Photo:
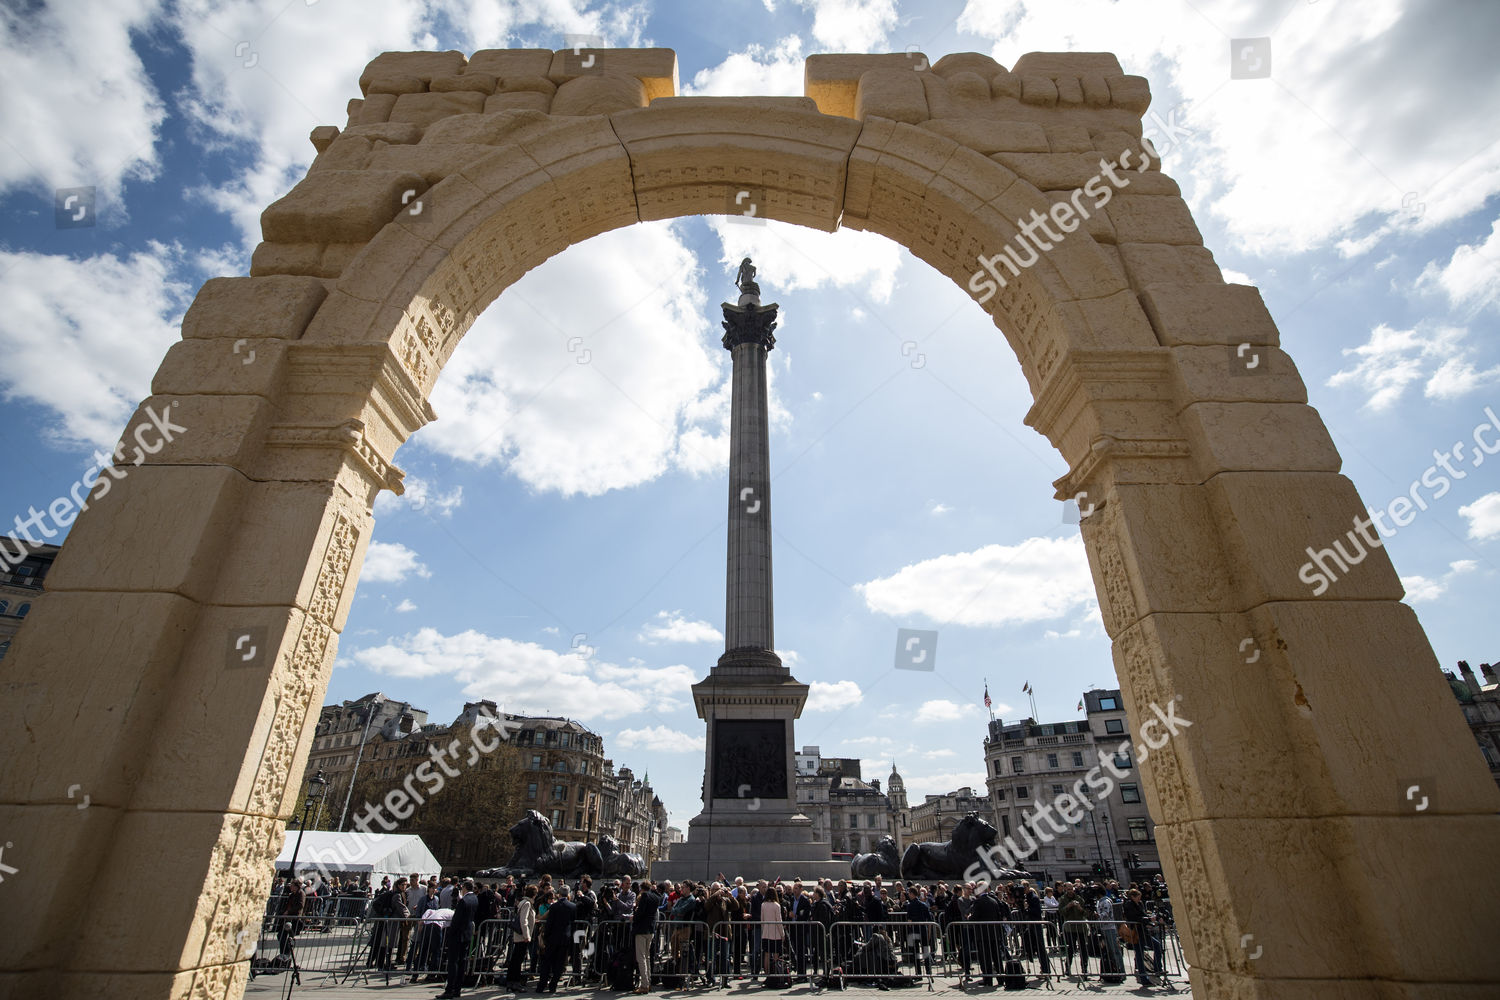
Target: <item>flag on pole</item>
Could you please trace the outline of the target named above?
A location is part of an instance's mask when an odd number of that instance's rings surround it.
[[[1077,707],[1077,711],[1082,712],[1085,708],[1084,702],[1081,699]]]
[[[984,704],[987,709],[991,708],[992,702],[987,687],[987,681],[984,690]]]
[[[1033,692],[1028,680],[1023,686],[1023,692],[1029,694]]]

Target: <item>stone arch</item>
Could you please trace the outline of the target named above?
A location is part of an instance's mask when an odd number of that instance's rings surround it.
[[[268,863],[299,792],[290,779],[305,760],[381,489],[402,489],[395,449],[433,415],[425,397],[464,330],[507,284],[565,246],[635,221],[732,210],[744,191],[762,216],[830,230],[841,224],[889,236],[969,290],[978,262],[1018,239],[1018,218],[1046,212],[1127,151],[1145,165],[1082,225],[983,303],[1015,350],[1036,400],[1027,418],[1068,461],[1057,496],[1083,498],[1083,533],[1127,706],[1141,723],[1165,713],[1192,722],[1139,759],[1197,988],[1207,997],[1409,996],[1438,981],[1450,996],[1484,996],[1500,979],[1500,962],[1459,907],[1421,908],[1418,901],[1468,899],[1454,849],[1496,847],[1499,796],[1480,763],[1382,548],[1317,595],[1298,576],[1304,553],[1340,539],[1363,508],[1254,288],[1224,284],[1179,195],[1139,139],[1149,91],[1106,54],[1028,54],[1009,71],[985,56],[812,56],[804,99],[675,98],[676,58],[664,50],[602,50],[602,72],[585,74],[564,52],[387,53],[370,64],[345,129],[315,129],[318,160],[291,194],[267,209],[250,276],[206,283],[127,433],[166,421],[187,429],[93,497],[54,567],[49,589],[8,657],[4,688],[23,723],[6,732],[7,759],[37,762],[3,775],[4,811],[45,854],[26,856],[41,902],[0,911],[0,930],[18,958],[0,980],[3,995],[234,997],[244,988],[243,937],[257,925]],[[149,923],[127,908],[97,909],[78,927],[78,900],[138,898],[140,886],[166,886]],[[1414,815],[1397,787],[1410,778],[1436,785],[1431,812]],[[1235,370],[1245,348],[1266,359],[1259,375]],[[64,792],[79,783],[94,801],[81,815]],[[1407,739],[1414,712],[1425,739]]]

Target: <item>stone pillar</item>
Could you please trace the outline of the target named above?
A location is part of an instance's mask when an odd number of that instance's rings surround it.
[[[778,305],[760,306],[758,294],[742,294],[739,305],[723,304],[723,345],[732,355],[732,377],[725,636],[724,665],[780,667],[774,648],[771,514],[767,377],[767,354],[773,347]]]
[[[8,943],[0,997],[226,998],[239,996],[300,776],[372,523],[370,507],[378,488],[400,488],[399,474],[382,459],[431,412],[401,379],[387,349],[323,352],[297,341],[325,294],[317,279],[278,276],[212,280],[199,295],[123,440],[154,440],[148,427],[171,427],[172,442],[96,486],[48,578],[49,593],[13,646],[0,685],[16,721],[0,735],[0,756],[26,765],[2,769],[0,811],[19,905],[0,908],[0,938]]]

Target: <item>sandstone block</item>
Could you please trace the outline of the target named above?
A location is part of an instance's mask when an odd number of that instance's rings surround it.
[[[1118,75],[1123,72],[1115,55],[1107,52],[1030,52],[1021,56],[1012,68],[1013,72],[1021,75],[1032,74],[1043,76],[1069,76],[1076,77],[1090,73],[1097,73],[1107,76]]]
[[[1180,418],[1193,451],[1194,460],[1204,480],[1223,471],[1340,471],[1341,459],[1317,411],[1301,403],[1198,401],[1185,406]],[[1232,360],[1226,354],[1225,365]]]
[[[185,315],[182,326],[182,338],[276,338],[288,340],[300,338],[327,294],[325,284],[313,278],[289,276],[212,278],[203,285]]]
[[[1233,346],[1184,346],[1170,347],[1174,360],[1173,377],[1180,406],[1196,401],[1307,403],[1306,388],[1290,357],[1276,347],[1260,344],[1251,352],[1239,353]],[[1246,363],[1255,360],[1256,368],[1247,370]]]
[[[1104,75],[1096,73],[1082,75],[1079,79],[1083,91],[1084,103],[1091,107],[1108,107],[1111,103],[1111,92]]]
[[[920,122],[928,117],[928,106],[921,77],[908,69],[875,69],[867,71],[860,77],[855,102],[854,117],[862,119],[875,116],[908,123]]]
[[[552,99],[548,94],[530,91],[496,93],[487,98],[484,105],[484,113],[493,114],[508,111],[538,111],[546,113],[550,110]]]
[[[678,64],[675,50],[666,48],[614,49],[602,48],[588,50],[594,61],[587,69],[581,65],[579,57],[570,50],[560,50],[554,53],[550,70],[546,75],[561,88],[565,82],[586,76],[603,75],[635,77],[643,85],[647,102],[662,97],[675,96],[678,91]]]
[[[1056,83],[1051,76],[1031,75],[1021,75],[1022,88],[1021,99],[1023,103],[1046,107],[1055,106],[1058,101],[1058,91]]]
[[[89,499],[90,508],[74,522],[67,546],[48,577],[49,589],[176,593],[203,603],[218,576],[221,552],[236,532],[244,477],[225,467],[128,466],[132,450],[125,448],[126,467],[102,474]]]
[[[433,77],[428,88],[434,93],[463,92],[470,91],[488,95],[495,91],[497,83],[496,77],[490,74],[469,71],[462,74],[451,76]]]
[[[984,154],[999,152],[1028,152],[1045,153],[1049,151],[1047,132],[1039,125],[1028,123],[966,118],[952,119],[935,119],[919,121],[922,127]]]
[[[423,127],[409,122],[396,122],[394,123],[381,123],[354,127],[346,131],[346,135],[361,137],[373,142],[383,142],[393,144],[408,144],[420,141],[424,133]]]
[[[1151,284],[1211,284],[1222,280],[1222,274],[1210,250],[1196,246],[1181,246],[1147,243],[1118,243],[1121,259],[1132,287],[1139,293]]]
[[[267,208],[262,215],[262,229],[267,241],[292,243],[303,242],[351,242],[369,240],[394,217],[410,197],[419,196],[429,186],[421,176],[408,172],[367,170],[355,171],[326,170],[311,173],[287,195]],[[455,95],[407,95],[411,97],[449,98]]]
[[[371,94],[358,103],[358,108],[353,107],[355,102],[351,102],[349,125],[368,125],[387,121],[397,99],[397,94]]]
[[[389,116],[391,122],[410,122],[423,126],[427,126],[444,117],[456,114],[478,113],[483,110],[486,98],[484,94],[472,92],[405,94],[399,97]]]
[[[886,53],[882,54],[817,54],[807,57],[804,66],[804,95],[814,100],[823,114],[854,118],[855,114],[856,95],[859,81],[865,72],[878,69],[916,71],[929,65],[925,55],[918,53]]]
[[[250,273],[251,277],[285,276],[294,275],[316,277],[324,277],[320,264],[324,245],[316,243],[279,243],[263,242],[258,244],[252,255]]]
[[[414,76],[388,76],[371,79],[367,94],[392,94],[399,95],[421,93],[427,91],[427,84],[421,79]]]
[[[644,106],[648,103],[646,89],[640,79],[611,72],[595,76],[581,76],[562,82],[551,104],[551,113],[560,116],[581,116],[611,113]]]
[[[1225,284],[1221,282],[1192,285],[1150,284],[1141,295],[1142,305],[1161,343],[1166,346],[1189,345],[1279,345],[1279,333],[1257,289],[1251,286]]]
[[[958,100],[966,102],[983,102],[987,104],[991,97],[988,81],[986,77],[971,71],[962,71],[945,77],[951,95]]]
[[[217,338],[184,340],[172,344],[151,382],[152,394],[177,396],[207,394],[257,396],[271,399],[277,395],[284,372],[286,342],[278,339],[259,338],[228,341]]]
[[[990,83],[992,99],[1012,99],[1019,101],[1022,94],[1021,78],[1009,71],[1002,70],[991,77]]]
[[[448,76],[462,72],[466,62],[464,55],[456,51],[440,52],[385,52],[370,62],[362,73],[359,81],[362,92],[368,94],[373,81],[380,78],[393,77],[413,77],[425,82],[436,76]]]
[[[1328,472],[1233,472],[1216,475],[1204,484],[1230,560],[1245,591],[1256,603],[1268,601],[1400,600],[1404,592],[1385,550],[1363,540],[1355,521],[1367,519],[1366,508],[1351,483],[1343,476]],[[1377,528],[1366,530],[1378,538]]]
[[[546,77],[550,71],[554,55],[551,49],[492,49],[475,52],[468,61],[466,72],[486,73],[502,80],[512,77]]]
[[[1147,173],[1134,175],[1130,181],[1134,190],[1114,198],[1106,208],[1121,242],[1159,243],[1178,245],[1202,245],[1202,238],[1186,204],[1179,196],[1141,194],[1138,183],[1151,175]]]
[[[1144,77],[1129,75],[1108,75],[1106,79],[1110,92],[1111,105],[1143,115],[1148,108],[1151,97],[1149,83]]]
[[[509,76],[501,79],[497,85],[495,93],[534,92],[551,96],[557,92],[557,85],[545,76]]]
[[[309,135],[309,139],[318,153],[323,153],[341,132],[336,126],[325,125],[314,128]]]
[[[1079,125],[1049,125],[1044,128],[1050,150],[1035,150],[1039,152],[1048,151],[1055,153],[1094,153],[1093,141],[1087,128]]]
[[[947,79],[959,73],[974,73],[987,80],[997,74],[1005,71],[1003,67],[989,55],[973,52],[947,54],[930,67],[933,72]]]
[[[1057,90],[1057,99],[1059,106],[1074,107],[1082,106],[1084,100],[1084,95],[1081,83],[1077,76],[1060,76],[1055,79]]]
[[[368,164],[373,144],[371,140],[363,135],[345,134],[337,137],[315,160],[310,170],[363,170]],[[379,126],[365,126],[362,128],[373,128]]]

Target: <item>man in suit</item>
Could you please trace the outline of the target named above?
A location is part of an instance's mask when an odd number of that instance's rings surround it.
[[[984,985],[990,988],[994,983],[992,976],[1003,973],[1004,962],[1009,958],[1002,928],[998,927],[999,922],[1009,918],[1009,907],[992,891],[994,887],[981,881],[973,903],[970,920],[978,924],[973,930],[973,940],[977,951]]]
[[[472,879],[467,879],[453,887],[454,891],[452,902],[453,915],[445,935],[448,974],[445,992],[438,995],[438,1000],[451,1000],[460,996],[465,974],[469,948],[474,937],[478,907],[478,898],[474,893],[475,884]]]
[[[558,888],[559,897],[550,907],[544,921],[543,937],[544,941],[538,992],[555,994],[558,982],[572,951],[572,930],[578,907],[570,897],[570,891],[565,882]]]

